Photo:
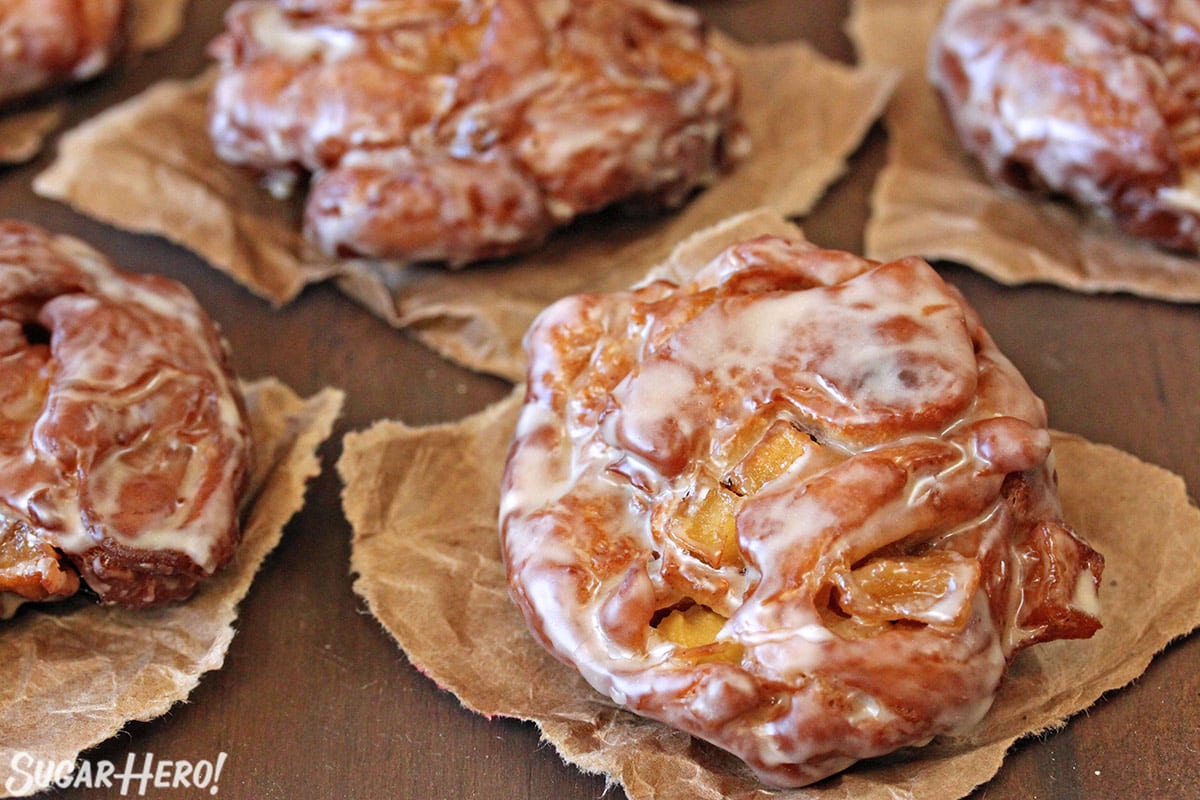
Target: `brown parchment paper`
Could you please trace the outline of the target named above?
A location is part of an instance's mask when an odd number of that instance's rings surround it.
[[[138,611],[74,603],[60,609],[25,609],[9,622],[0,621],[0,757],[0,793],[11,775],[17,788],[27,783],[27,775],[12,775],[11,766],[17,753],[56,763],[75,759],[82,751],[115,735],[128,721],[153,719],[187,697],[204,672],[220,668],[233,635],[236,611],[262,561],[280,540],[285,524],[303,505],[306,482],[321,470],[316,449],[328,438],[343,403],[343,392],[328,387],[305,401],[273,378],[243,385],[255,438],[255,465],[249,504],[243,515],[243,539],[231,563],[187,601],[159,609]]]
[[[47,136],[56,129],[64,116],[65,110],[61,102],[54,102],[48,105],[31,110],[22,110],[0,116],[0,165],[22,163],[35,157],[41,150]],[[131,7],[130,51],[135,53],[162,48],[182,30],[188,0],[133,0]]]
[[[967,738],[937,741],[905,758],[861,764],[812,788],[768,792],[738,760],[692,737],[619,709],[533,641],[507,591],[497,532],[499,483],[524,389],[519,385],[508,398],[458,423],[419,428],[388,420],[346,437],[337,467],[344,483],[343,506],[353,528],[352,559],[356,591],[417,667],[474,712],[532,720],[567,762],[621,784],[631,800],[780,797],[790,800],[876,800],[960,798],[996,773],[1010,744],[1025,735],[1054,728],[1110,690],[1124,685],[1142,673],[1156,652],[1200,625],[1200,511],[1190,504],[1181,478],[1120,451],[1057,432],[1053,436],[1066,518],[1107,558],[1100,599],[1108,609],[1101,632],[1089,641],[1043,644],[1020,653],[991,712]],[[788,232],[788,226],[767,214],[733,220],[680,246],[661,272],[686,275],[729,242],[754,233]]]
[[[65,110],[60,102],[48,106],[28,111],[15,112],[5,115],[0,115],[0,165],[22,163],[32,159],[40,152],[46,138],[61,122]]]
[[[159,49],[165,46],[182,30],[185,14],[189,0],[132,0],[131,49],[135,52],[142,52]]]
[[[946,0],[855,0],[848,29],[863,63],[900,69],[904,75],[885,114],[889,142],[887,163],[879,176],[872,195],[872,212],[864,233],[866,256],[886,260],[914,254],[961,263],[1005,284],[1048,283],[1087,293],[1124,291],[1152,298],[1182,302],[1200,302],[1200,259],[1177,256],[1125,235],[1105,220],[1062,202],[1039,200],[993,186],[970,156],[961,148],[925,71],[928,42]]]
[[[803,215],[845,168],[846,160],[879,116],[894,84],[893,72],[878,68],[852,68],[826,59],[803,43],[745,46],[722,40],[743,73],[742,112],[753,142],[753,154],[678,212],[646,222],[607,213],[578,222],[532,255],[461,270],[364,260],[329,260],[313,252],[299,237],[300,199],[275,201],[249,175],[216,159],[206,133],[206,102],[212,74],[184,83],[165,83],[62,137],[58,161],[36,178],[34,190],[122,228],[160,234],[189,248],[257,294],[280,306],[290,301],[309,283],[333,277],[344,291],[394,326],[408,328],[439,353],[468,367],[518,380],[523,369],[519,341],[535,313],[557,297],[576,292],[626,286],[663,258],[680,238],[735,212],[765,205],[787,215]]]

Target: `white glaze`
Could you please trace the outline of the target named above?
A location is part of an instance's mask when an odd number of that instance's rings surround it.
[[[940,92],[961,141],[996,181],[1068,198],[1112,219],[1129,233],[1189,252],[1200,252],[1200,220],[1190,176],[1200,168],[1196,139],[1200,114],[1200,57],[1197,3],[1135,0],[951,0],[932,38],[928,76]]]
[[[512,592],[538,638],[613,701],[714,742],[742,757],[770,784],[804,785],[854,761],[971,727],[987,712],[1011,654],[1047,633],[1021,624],[1038,599],[1025,588],[1035,573],[1016,545],[1037,518],[1057,519],[1043,406],[979,326],[975,313],[922,262],[912,259],[881,266],[798,243],[766,238],[727,249],[683,288],[655,282],[631,292],[568,298],[548,308],[528,332],[529,390],[515,434],[500,503],[501,536]],[[709,566],[664,533],[664,514],[733,469],[749,442],[734,446],[739,430],[781,418],[816,437],[807,452],[761,488],[735,501],[739,562]],[[914,605],[908,628],[831,619],[828,589],[864,560],[895,546],[918,562],[926,549],[943,552],[945,595]],[[698,664],[654,629],[652,619],[684,601],[705,605],[727,618],[715,641],[742,648],[740,660]],[[1093,615],[1097,610],[1075,583],[1095,585],[1093,572],[1071,558],[1090,551],[1065,531],[1056,545],[1078,575],[1069,588],[1072,615]],[[802,276],[815,288],[719,292],[747,267],[770,270],[777,288]],[[1035,503],[1010,507],[1000,493],[1008,472],[1023,476]],[[980,565],[1000,560],[1013,577],[1006,594],[992,597]],[[805,733],[828,728],[837,719],[833,738]]]
[[[245,0],[232,6],[215,49],[223,67],[213,90],[209,128],[217,153],[226,160],[267,171],[300,169],[313,173],[305,224],[308,237],[325,252],[461,263],[528,250],[541,242],[552,227],[627,198],[672,207],[715,178],[729,161],[746,153],[746,137],[735,120],[737,81],[733,66],[709,44],[697,13],[656,0],[474,0],[432,5],[422,13],[411,2],[380,2],[359,13],[297,13],[263,0]],[[506,175],[498,179],[495,164],[506,164]],[[398,170],[375,169],[391,159]]]
[[[101,596],[130,579],[110,574],[99,554],[126,553],[117,559],[155,561],[161,553],[191,564],[190,570],[211,574],[230,556],[237,533],[237,515],[251,454],[248,424],[218,331],[184,287],[161,278],[122,274],[84,243],[15,222],[0,225],[0,272],[7,295],[19,299],[39,281],[51,281],[50,297],[38,293],[33,317],[16,317],[17,322],[40,324],[50,331],[46,390],[0,410],[16,422],[19,440],[0,442],[0,504],[35,531],[40,539],[72,557]],[[145,577],[145,594],[120,600],[140,605],[174,590],[155,588],[155,581],[175,581],[161,564],[159,577]],[[0,296],[0,317],[8,314]]]

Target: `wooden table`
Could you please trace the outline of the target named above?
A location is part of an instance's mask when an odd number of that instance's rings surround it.
[[[508,385],[449,365],[401,332],[390,329],[328,285],[311,288],[286,309],[274,310],[181,249],[160,240],[116,231],[33,195],[29,182],[50,160],[46,155],[31,165],[0,170],[0,216],[24,218],[85,238],[131,270],[163,272],[189,285],[227,333],[242,377],[277,376],[305,396],[331,384],[349,393],[345,413],[323,453],[326,470],[310,487],[306,507],[290,524],[245,601],[224,669],[207,675],[189,701],[151,723],[135,724],[90,755],[123,764],[129,753],[173,760],[213,759],[228,753],[218,788],[222,798],[599,798],[605,781],[563,764],[529,724],[475,716],[414,669],[353,593],[348,568],[350,530],[342,515],[334,463],[340,451],[340,435],[386,417],[417,424],[453,420],[505,395]],[[944,266],[943,272],[977,306],[993,336],[1051,408],[1052,426],[1110,444],[1183,475],[1193,493],[1200,481],[1200,308],[1117,296],[1088,297],[1048,287],[1004,288],[962,267]],[[995,779],[977,791],[978,798],[1200,798],[1200,635],[1171,645],[1133,686],[1112,694],[1057,734],[1018,744]],[[841,29],[847,4],[833,0],[707,0],[697,5],[714,24],[748,41],[806,38],[829,56],[852,61],[852,50]],[[196,0],[183,37],[170,50],[138,59],[114,75],[73,93],[73,123],[164,78],[194,76],[205,64],[204,44],[218,31],[225,0]],[[877,128],[856,156],[850,172],[803,222],[809,237],[824,245],[859,251],[871,181],[884,159],[884,133]],[[181,789],[150,794],[174,799],[210,795]],[[62,792],[61,797],[119,797],[117,789],[108,793]]]

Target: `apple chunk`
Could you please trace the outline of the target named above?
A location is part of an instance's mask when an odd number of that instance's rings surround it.
[[[736,663],[742,659],[742,646],[729,642],[717,642],[716,638],[728,619],[705,606],[693,605],[685,609],[672,610],[657,626],[657,630],[664,638],[689,651],[687,657],[698,662],[726,661]]]
[[[776,420],[761,438],[729,473],[724,482],[736,495],[747,496],[756,493],[767,483],[781,475],[813,445],[812,439],[785,420]]]
[[[742,559],[738,545],[735,518],[738,497],[714,482],[702,482],[685,498],[667,523],[666,534],[694,556],[713,568],[742,565]]]

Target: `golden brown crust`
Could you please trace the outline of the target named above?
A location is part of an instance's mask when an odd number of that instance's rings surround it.
[[[622,200],[671,207],[710,181],[744,143],[735,119],[737,88],[733,67],[709,43],[696,13],[660,0],[463,0],[416,4],[409,0],[304,2],[251,1],[234,4],[227,17],[227,30],[211,45],[223,68],[213,95],[209,127],[219,156],[266,172],[297,171],[313,174],[306,216],[306,233],[325,252],[460,263],[527,250],[539,243],[554,226]]]
[[[92,78],[108,67],[124,45],[127,4],[124,0],[8,0],[0,6],[0,104],[47,88]]]
[[[570,297],[546,309],[527,334],[528,389],[505,474],[499,514],[511,592],[537,638],[617,703],[716,743],[743,758],[768,784],[807,785],[858,760],[964,730],[986,713],[1012,654],[1037,641],[1091,635],[1099,625],[1094,601],[1103,560],[1061,522],[1044,407],[994,344],[964,299],[919,258],[879,264],[794,241],[766,236],[729,247],[685,286],[658,281],[621,294]]]
[[[79,576],[67,565],[61,563],[59,554],[49,545],[36,536],[30,527],[21,520],[11,519],[0,513],[0,595],[7,593],[14,595],[25,601],[43,601],[64,599],[75,594],[79,587]],[[0,612],[0,617],[8,616]]]
[[[931,80],[939,90],[961,141],[994,180],[1017,188],[1060,195],[1109,217],[1128,233],[1186,253],[1200,253],[1200,78],[1200,21],[1183,6],[1163,0],[951,0],[933,37],[929,62]]]
[[[238,506],[247,486],[251,453],[245,409],[219,332],[183,286],[160,276],[124,274],[87,246],[24,223],[0,221],[0,377],[6,379],[0,395],[0,517],[43,555],[48,547],[62,555],[57,569],[74,570],[102,601],[145,607],[184,597],[230,558],[239,537]]]

